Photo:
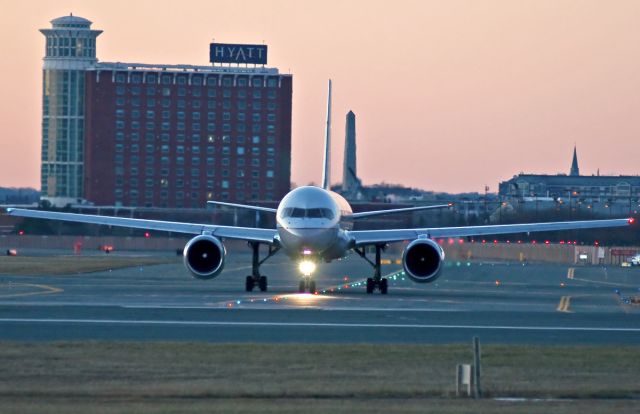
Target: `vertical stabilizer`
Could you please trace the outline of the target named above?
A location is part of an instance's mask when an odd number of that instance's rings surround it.
[[[330,78],[328,84],[328,94],[327,115],[325,137],[324,159],[323,164],[322,187],[323,188],[329,191],[330,187],[330,168],[331,154],[330,150],[331,144],[331,110],[332,88],[332,82]]]

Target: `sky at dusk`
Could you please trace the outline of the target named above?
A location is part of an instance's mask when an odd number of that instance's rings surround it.
[[[384,182],[448,192],[484,191],[485,184],[496,192],[498,183],[520,172],[543,173],[568,173],[574,144],[577,143],[581,174],[640,175],[640,1],[539,0],[355,1],[241,1],[191,0],[29,1],[3,0],[0,51],[0,186],[40,187],[41,103],[44,36],[37,30],[50,27],[50,20],[71,13],[92,20],[94,29],[103,30],[96,47],[99,61],[207,65],[209,43],[266,43],[269,47],[268,66],[293,75],[292,181],[299,185],[320,181],[326,109],[326,79],[333,79],[333,183],[341,181],[345,114],[352,109],[357,116],[358,174],[365,184]]]

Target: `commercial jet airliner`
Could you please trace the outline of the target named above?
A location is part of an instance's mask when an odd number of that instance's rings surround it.
[[[212,279],[222,273],[226,252],[223,239],[247,240],[252,250],[252,274],[246,277],[245,284],[246,291],[251,291],[257,286],[262,292],[267,290],[267,277],[260,273],[260,266],[280,250],[298,264],[301,276],[299,292],[316,292],[313,275],[317,262],[328,262],[345,256],[352,250],[373,266],[373,276],[367,279],[366,288],[368,294],[377,290],[386,295],[389,282],[381,275],[381,251],[390,243],[408,241],[402,256],[402,262],[405,273],[413,282],[424,283],[434,282],[440,275],[445,257],[443,250],[433,238],[450,237],[463,237],[517,233],[626,226],[634,223],[634,218],[522,224],[371,230],[353,230],[353,220],[379,215],[438,208],[447,208],[451,205],[438,205],[354,213],[346,199],[329,189],[331,110],[331,81],[329,81],[323,179],[322,187],[306,186],[293,189],[281,201],[276,209],[247,205],[218,202],[209,203],[276,214],[276,228],[272,229],[239,227],[139,219],[18,209],[8,209],[9,215],[17,216],[183,233],[195,235],[185,245],[183,255],[185,267],[198,279]],[[263,243],[269,248],[265,257],[260,258],[260,247]],[[372,261],[367,255],[366,248],[371,246],[376,250]]]

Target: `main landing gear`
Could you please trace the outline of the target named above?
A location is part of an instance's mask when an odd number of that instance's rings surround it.
[[[261,292],[267,291],[268,285],[268,281],[266,276],[260,275],[259,268],[265,261],[277,253],[280,248],[269,245],[269,250],[267,255],[264,259],[260,260],[259,249],[261,244],[257,242],[249,242],[249,244],[252,249],[252,275],[247,275],[245,283],[245,290],[250,293],[254,288],[257,285]]]
[[[366,290],[367,294],[372,294],[377,289],[385,296],[388,292],[388,282],[387,278],[382,278],[381,273],[381,252],[387,245],[376,244],[375,247],[375,261],[373,262],[366,257],[366,252],[364,248],[357,248],[353,250],[370,264],[374,267],[374,276],[366,279]]]

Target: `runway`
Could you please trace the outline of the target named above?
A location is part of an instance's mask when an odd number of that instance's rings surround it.
[[[153,340],[229,342],[310,343],[446,343],[467,342],[477,335],[485,343],[526,344],[620,344],[637,345],[640,341],[640,308],[627,300],[640,293],[640,270],[633,268],[572,267],[558,265],[471,262],[448,263],[440,279],[431,284],[416,284],[404,276],[399,265],[384,266],[384,271],[390,279],[388,295],[367,295],[362,282],[373,270],[358,256],[319,266],[316,280],[320,292],[316,295],[296,293],[298,279],[295,267],[285,256],[276,256],[263,265],[262,270],[269,278],[269,292],[244,293],[244,277],[250,270],[248,253],[230,253],[224,273],[213,280],[202,281],[191,278],[180,263],[65,276],[0,276],[0,340]]]

